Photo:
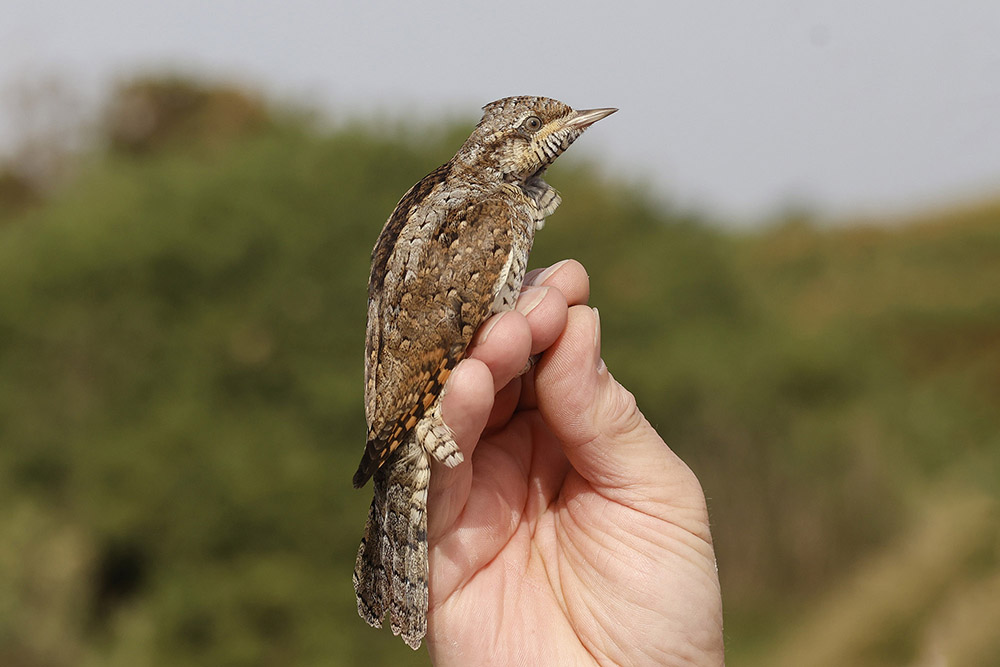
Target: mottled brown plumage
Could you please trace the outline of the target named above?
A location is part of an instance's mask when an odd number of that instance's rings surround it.
[[[440,416],[440,394],[447,377],[464,354],[478,326],[493,313],[512,308],[519,293],[534,235],[561,201],[557,193],[541,179],[545,170],[588,126],[616,110],[612,109],[577,111],[554,99],[523,96],[502,99],[485,106],[482,120],[452,160],[430,173],[405,194],[384,227],[373,250],[366,345],[365,400],[368,435],[364,454],[353,481],[358,488],[374,477],[374,496],[354,572],[359,614],[370,624],[379,628],[388,612],[392,631],[416,649],[425,635],[428,594],[426,503],[432,457],[450,468],[462,462],[462,455]]]

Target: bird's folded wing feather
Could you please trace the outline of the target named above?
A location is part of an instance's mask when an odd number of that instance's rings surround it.
[[[370,294],[366,355],[366,410],[369,422],[368,443],[355,483],[362,483],[388,458],[433,403],[454,366],[462,358],[477,328],[492,312],[496,292],[511,253],[516,216],[528,215],[513,203],[501,198],[491,198],[449,211],[421,242],[405,251],[420,254],[406,263],[412,270],[383,281],[382,288]],[[403,251],[398,240],[390,254],[383,251],[384,261],[401,265],[392,255]],[[380,237],[376,256],[383,241]]]

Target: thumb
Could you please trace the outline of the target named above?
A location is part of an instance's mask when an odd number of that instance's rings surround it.
[[[671,451],[642,414],[632,394],[613,378],[601,359],[600,338],[600,320],[597,310],[584,306],[575,306],[569,309],[567,324],[561,336],[545,354],[536,371],[535,387],[539,409],[547,425],[561,443],[568,460],[578,473],[601,493],[626,504],[634,504],[637,500],[701,505],[704,501],[700,486],[690,469]]]

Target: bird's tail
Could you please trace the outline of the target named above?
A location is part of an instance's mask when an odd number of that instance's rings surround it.
[[[373,475],[374,494],[358,555],[353,578],[360,616],[373,627],[381,627],[388,610],[392,633],[400,636],[412,649],[417,649],[426,633],[426,617],[428,605],[428,561],[426,504],[430,472],[430,458],[414,438],[410,436],[397,457],[380,467]]]

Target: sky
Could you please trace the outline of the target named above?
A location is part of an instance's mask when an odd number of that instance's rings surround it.
[[[684,208],[697,208],[736,224],[751,224],[788,207],[811,207],[831,218],[901,214],[1000,193],[1000,3],[995,0],[667,0],[643,2],[624,0],[479,3],[447,0],[345,2],[298,0],[175,0],[161,3],[109,0],[0,0],[0,148],[14,146],[38,119],[13,109],[13,91],[56,78],[74,91],[65,106],[90,110],[115,82],[138,73],[180,72],[240,82],[282,99],[318,106],[336,119],[349,115],[432,122],[439,120],[477,122],[482,104],[512,94],[553,96],[577,108],[618,106],[621,112],[593,127],[571,152],[601,162],[609,175],[641,182],[658,197]]]

